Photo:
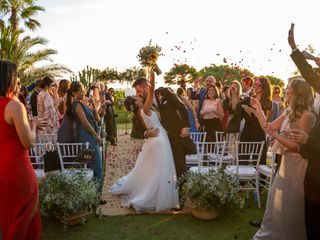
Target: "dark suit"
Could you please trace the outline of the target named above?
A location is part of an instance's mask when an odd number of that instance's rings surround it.
[[[172,149],[176,169],[177,177],[180,177],[186,170],[186,161],[185,157],[188,150],[185,143],[188,143],[188,139],[189,140],[193,141],[189,138],[184,138],[184,139],[180,137],[181,129],[190,127],[190,125],[188,117],[188,113],[184,105],[176,95],[169,90],[165,88],[160,88],[155,91],[156,99],[160,113],[161,118],[161,122],[163,126],[167,131],[170,142]],[[162,96],[161,100],[159,97],[159,92]]]
[[[115,118],[114,103],[111,95],[109,94],[105,94],[105,98],[111,102],[110,104],[107,104],[106,109],[105,121],[106,125],[107,139],[108,140],[113,144],[115,143],[115,139],[117,135],[116,122]]]
[[[35,90],[34,91],[31,96],[30,99],[30,103],[33,117],[34,116],[38,116],[37,107],[37,97],[39,93]]]
[[[308,239],[320,239],[320,115],[318,115],[316,121],[315,125],[313,129],[310,134],[309,138],[306,144],[301,147],[300,152],[302,156],[308,160],[308,165],[306,173],[304,185],[305,187],[305,215],[306,221],[307,235]],[[304,79],[313,87],[316,92],[320,93],[320,76],[313,70],[311,64],[310,66],[299,50],[295,50],[291,55],[292,58],[299,70]]]

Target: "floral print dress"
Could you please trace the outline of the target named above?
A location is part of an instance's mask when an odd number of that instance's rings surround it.
[[[43,91],[38,94],[37,101],[38,118],[44,118],[48,119],[49,122],[47,126],[40,130],[39,131],[38,133],[42,133],[48,134],[57,133],[58,131],[59,126],[58,119],[59,121],[59,116],[58,109],[54,106],[54,101],[50,94],[46,92]]]

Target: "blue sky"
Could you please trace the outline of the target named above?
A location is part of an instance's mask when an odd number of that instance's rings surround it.
[[[54,61],[66,65],[76,72],[82,69],[87,65],[98,68],[115,67],[120,71],[126,68],[139,65],[136,56],[141,47],[148,44],[150,39],[156,44],[161,46],[165,55],[159,59],[158,63],[164,72],[170,69],[173,63],[185,62],[199,69],[212,63],[222,64],[224,56],[229,63],[236,63],[240,66],[248,68],[256,74],[274,75],[286,80],[296,68],[289,58],[290,49],[287,43],[287,35],[291,22],[296,22],[296,41],[303,49],[310,43],[320,52],[320,32],[316,24],[320,4],[314,0],[297,1],[261,0],[226,0],[222,1],[204,0],[164,0],[160,1],[146,0],[60,0],[50,1],[40,0],[36,3],[46,8],[46,12],[39,14],[38,18],[43,26],[35,32],[33,36],[42,36],[49,40],[48,47],[58,50],[58,54],[54,57]]]

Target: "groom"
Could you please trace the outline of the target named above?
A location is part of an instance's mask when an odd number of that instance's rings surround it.
[[[184,104],[180,101],[176,95],[167,88],[161,87],[155,91],[156,100],[160,114],[161,120],[162,125],[167,131],[171,146],[173,154],[177,176],[178,179],[186,170],[186,154],[196,154],[196,149],[189,135],[189,128],[190,126],[188,117],[188,113],[186,109]],[[146,78],[139,78],[135,80],[132,86],[136,91],[136,95],[143,97],[145,99],[147,95],[147,90],[148,86]],[[145,132],[148,138],[149,131]]]

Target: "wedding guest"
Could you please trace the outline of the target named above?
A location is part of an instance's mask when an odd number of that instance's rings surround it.
[[[31,96],[30,101],[31,108],[33,116],[38,116],[37,105],[37,97],[38,95],[42,90],[41,86],[40,88],[41,80],[37,80],[35,83],[35,89]]]
[[[250,97],[247,96],[237,104],[236,109],[235,115],[229,123],[227,128],[227,132],[240,132],[240,142],[266,142],[266,135],[264,131],[260,125],[258,120],[253,112],[254,109],[250,107]],[[270,84],[267,78],[257,78],[254,86],[255,98],[259,101],[264,112],[267,117],[268,121],[270,121],[272,114],[272,108],[271,93]],[[262,165],[266,163],[267,145],[265,143],[260,161]],[[244,118],[244,125],[242,131],[240,131],[240,124]]]
[[[208,92],[209,87],[213,86],[216,82],[216,79],[212,76],[208,76],[206,79],[205,88],[201,89],[198,95],[199,104],[198,105],[198,116],[199,118],[200,111],[202,107],[202,105],[207,95],[207,90]]]
[[[206,140],[209,142],[215,142],[216,138],[215,135],[216,131],[222,131],[222,123],[221,121],[224,114],[222,102],[219,98],[219,94],[217,89],[216,86],[212,85],[207,90],[206,99],[204,99],[200,112],[200,122],[201,126],[207,134]]]
[[[59,104],[58,109],[60,116],[59,122],[59,126],[61,126],[62,122],[66,109],[66,95],[67,91],[70,86],[71,82],[69,80],[63,79],[59,81],[59,84],[57,92],[59,97]]]
[[[102,170],[102,157],[100,149],[100,145],[103,143],[100,137],[97,133],[97,128],[95,122],[99,118],[93,101],[91,102],[93,110],[92,111],[89,107],[82,103],[85,95],[85,91],[83,85],[79,82],[72,82],[69,89],[67,91],[66,106],[67,104],[66,115],[67,117],[76,123],[77,134],[75,137],[76,142],[80,142],[84,143],[89,142],[90,148],[95,150],[95,160],[93,165],[88,167],[93,168],[95,178],[97,179],[98,185],[98,190],[101,194],[103,185]]]
[[[247,97],[252,95],[252,90],[251,92],[253,85],[254,82],[252,78],[248,76],[249,77],[245,77],[241,79],[242,91],[242,98]]]
[[[277,140],[273,149],[282,155],[280,168],[276,175],[268,196],[267,206],[261,226],[260,230],[256,234],[253,239],[297,239],[301,240],[306,239],[306,230],[304,222],[304,187],[303,185],[308,162],[299,153],[300,145],[295,142],[290,136],[292,129],[299,129],[309,134],[315,122],[315,115],[312,111],[313,105],[313,93],[311,87],[304,80],[298,79],[294,79],[289,84],[285,92],[289,106],[281,116],[270,124],[265,116],[260,103],[257,99],[251,98],[251,104],[255,111],[254,113],[258,119],[265,132],[269,134]]]
[[[189,100],[191,99],[192,100],[198,100],[199,94],[201,89],[200,87],[201,77],[197,77],[193,82],[191,90],[191,96]]]
[[[292,130],[292,138],[298,143],[303,145],[300,148],[300,153],[305,159],[309,159],[304,182],[305,200],[305,222],[307,234],[307,239],[318,239],[320,235],[320,194],[320,163],[319,159],[320,153],[320,116],[318,113],[316,122],[314,127],[309,134],[305,131],[296,129]],[[294,23],[289,31],[288,41],[292,51],[291,57],[298,68],[301,74],[308,83],[314,88],[316,92],[320,93],[320,76],[306,60],[296,45],[294,38]],[[317,58],[315,62],[320,67],[320,58]]]
[[[229,87],[230,95],[230,100],[228,106],[228,123],[234,115],[235,113],[237,104],[241,101],[242,89],[240,82],[237,80],[233,80],[230,84],[230,89]]]
[[[59,126],[58,122],[59,118],[59,114],[55,104],[55,99],[51,96],[54,95],[55,83],[50,77],[45,77],[41,82],[40,86],[43,90],[38,94],[37,99],[37,108],[38,116],[41,118],[46,118],[50,121],[49,122],[47,126],[41,130],[39,130],[39,133],[47,133],[45,134],[57,133],[58,131]]]
[[[41,239],[41,234],[42,230],[39,203],[38,200],[38,185],[37,178],[30,160],[28,150],[35,141],[35,128],[41,125],[41,121],[35,117],[30,127],[29,125],[25,108],[14,95],[17,85],[20,81],[17,76],[17,67],[14,63],[4,60],[0,60],[0,129],[0,190],[1,194],[0,201],[0,239],[6,240],[13,239]]]
[[[113,88],[109,88],[108,92],[109,93],[105,95],[106,97],[106,113],[105,117],[106,125],[107,136],[107,140],[111,142],[111,146],[112,145],[116,146],[115,139],[117,135],[116,128],[116,117],[117,115],[115,114],[113,97],[115,92]]]
[[[285,100],[283,96],[282,95],[282,91],[280,87],[276,85],[276,86],[273,87],[272,98],[273,101],[277,103],[278,103],[279,109],[280,114],[283,113],[283,112],[285,108]]]
[[[185,105],[188,112],[189,121],[190,123],[190,127],[189,131],[192,132],[197,132],[200,126],[200,125],[195,109],[194,109],[192,104],[190,103],[186,97],[187,94],[186,93],[183,88],[178,88],[177,90],[177,94],[181,100]]]

